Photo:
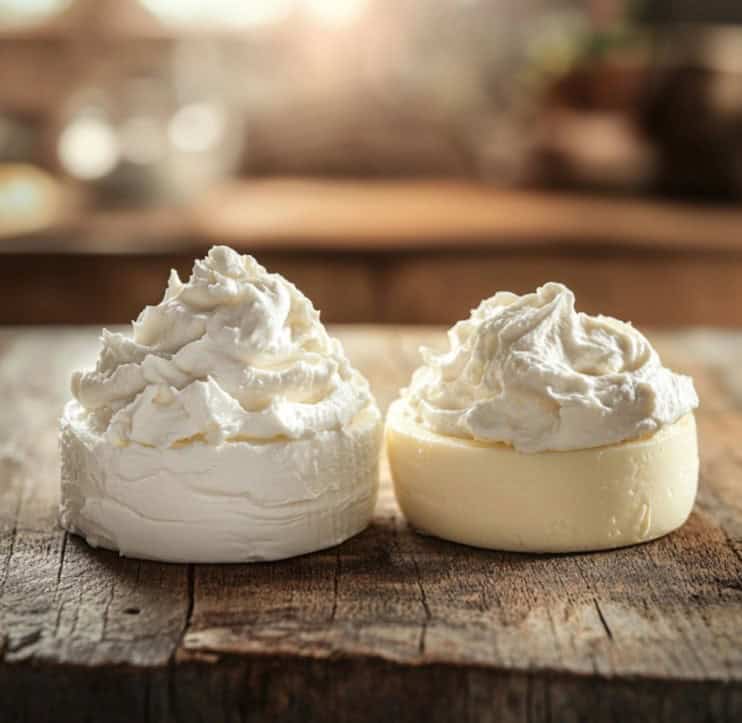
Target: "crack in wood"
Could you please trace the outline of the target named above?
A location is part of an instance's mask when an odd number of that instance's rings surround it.
[[[57,574],[55,582],[55,599],[58,592],[62,576],[63,570],[64,561],[69,533],[65,529],[63,535],[60,552]]]
[[[102,641],[106,640],[106,631],[108,626],[109,614],[111,605],[112,605],[115,594],[115,582],[112,582],[110,586],[110,591],[103,609],[102,616],[102,623],[100,640]]]
[[[14,523],[11,534],[8,551],[4,567],[2,585],[0,585],[0,592],[4,593],[10,569],[12,557],[13,557],[17,535],[17,516],[19,511],[20,503],[16,512],[16,520]]]
[[[564,659],[564,654],[561,642],[558,635],[556,623],[552,610],[547,610],[547,616],[554,644],[555,650],[559,659]]]
[[[425,654],[426,650],[426,639],[428,627],[428,621],[426,620],[421,623],[421,628],[418,643],[418,653],[422,658]]]
[[[187,569],[187,592],[188,598],[184,624],[181,639],[184,637],[190,627],[195,605],[195,578],[196,568],[195,564],[188,564]]]
[[[195,604],[195,584],[196,564],[187,564],[187,578],[186,582],[187,596],[187,604],[182,627],[177,639],[170,654],[170,662],[173,663],[178,650],[183,647],[185,638],[191,625]]]
[[[62,603],[57,605],[53,633],[53,637],[58,637],[61,620],[65,605]]]
[[[335,620],[337,611],[338,603],[339,583],[339,579],[341,572],[341,560],[339,548],[335,552],[335,565],[333,577],[333,600],[329,619],[331,623]]]
[[[21,636],[15,640],[9,641],[6,644],[6,651],[15,654],[27,648],[31,647],[37,643],[43,636],[43,631],[40,627]]]
[[[422,621],[418,645],[418,654],[423,657],[425,653],[426,640],[428,625],[432,618],[432,614],[427,600],[427,596],[424,587],[417,559],[414,553],[410,553],[411,558],[415,572],[416,580],[420,595],[420,601],[426,618]]]
[[[595,597],[593,600],[598,617],[605,632],[609,640],[613,642],[614,638],[613,634],[599,603]]]

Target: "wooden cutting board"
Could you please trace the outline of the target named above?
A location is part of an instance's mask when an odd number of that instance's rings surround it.
[[[694,330],[650,335],[669,366],[693,374],[703,403],[698,415],[702,456],[701,487],[696,508],[684,529],[662,540],[615,552],[556,556],[532,556],[482,551],[419,536],[408,528],[395,506],[386,466],[376,518],[368,530],[338,548],[283,562],[246,565],[170,565],[124,559],[65,534],[56,523],[59,476],[55,429],[72,370],[92,363],[97,347],[97,331],[88,327],[0,331],[0,722],[17,721],[291,721],[651,721],[742,721],[742,334]],[[417,345],[442,342],[441,331],[411,327],[347,327],[336,329],[354,363],[369,377],[381,405],[386,407],[418,361]]]

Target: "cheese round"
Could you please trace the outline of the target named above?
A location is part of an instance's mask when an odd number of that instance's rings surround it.
[[[363,530],[371,520],[378,491],[378,458],[381,445],[381,417],[375,405],[367,408],[342,430],[326,430],[306,439],[270,441],[233,441],[215,446],[199,441],[164,449],[135,444],[117,446],[89,430],[80,403],[71,400],[66,407],[61,424],[62,491],[61,522],[64,528],[85,538],[89,544],[115,550],[126,556],[172,562],[245,562],[283,559],[336,545]]]
[[[311,301],[288,280],[225,246],[214,246],[205,258],[196,260],[186,283],[173,270],[161,302],[143,309],[129,333],[103,331],[95,367],[75,372],[70,383],[74,399],[66,406],[61,422],[62,488],[60,518],[64,528],[84,536],[90,544],[108,547],[128,556],[183,562],[237,562],[281,559],[335,545],[363,529],[371,519],[377,490],[378,456],[382,441],[382,418],[366,379],[351,365],[339,340],[329,335]]]
[[[419,424],[404,398],[392,404],[386,422],[386,443],[397,500],[409,523],[420,532],[472,546],[521,552],[554,553],[609,549],[648,541],[666,534],[682,525],[690,515],[697,489],[699,462],[695,420],[692,412],[645,438],[593,448],[553,452],[523,453],[504,443],[490,443],[439,434]]]

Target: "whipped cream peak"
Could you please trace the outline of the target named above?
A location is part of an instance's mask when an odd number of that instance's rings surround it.
[[[328,335],[314,306],[296,287],[281,276],[267,272],[253,257],[242,255],[225,246],[215,246],[204,259],[197,260],[186,283],[172,270],[162,302],[145,308],[134,323],[131,336],[104,330],[96,370],[76,373],[72,380],[72,393],[84,409],[90,428],[120,447],[133,443],[155,447],[176,447],[194,441],[217,445],[229,441],[309,438],[323,431],[345,429],[364,408],[376,408],[365,379],[351,367],[339,341]]]
[[[458,322],[448,331],[449,349],[443,353],[422,349],[424,363],[414,374],[409,388],[402,392],[407,404],[420,423],[437,433],[489,442],[504,442],[523,452],[571,450],[613,444],[651,434],[663,426],[671,424],[699,405],[691,378],[666,369],[648,340],[630,324],[605,316],[592,316],[575,310],[575,295],[564,285],[551,282],[532,293],[521,296],[503,291],[481,302],[468,319]]]

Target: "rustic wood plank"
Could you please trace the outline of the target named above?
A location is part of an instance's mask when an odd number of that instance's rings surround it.
[[[733,681],[741,663],[737,635],[742,628],[739,561],[723,527],[702,506],[682,532],[649,545],[611,553],[573,556],[535,557],[478,551],[410,534],[399,520],[387,490],[373,528],[346,545],[341,564],[356,546],[366,545],[364,566],[355,577],[356,595],[384,595],[387,599],[369,621],[357,613],[350,628],[342,629],[343,619],[338,617],[313,628],[283,618],[278,625],[198,629],[197,619],[185,639],[186,651],[217,651],[231,654],[277,652],[323,658],[338,655],[372,655],[413,665],[435,662],[487,665],[508,669],[548,669],[612,677],[662,678],[686,681]],[[383,382],[377,392],[382,405],[391,399],[415,362],[414,345],[441,337],[433,332],[391,330],[380,354],[364,353],[364,334],[349,338],[349,352],[368,375]],[[689,363],[698,377],[702,396],[714,410],[730,403],[723,382],[698,359]],[[687,335],[657,335],[661,351],[677,368],[687,368]],[[701,337],[705,358],[715,351],[712,334]],[[384,590],[367,581],[368,566],[374,567],[371,580],[384,579]],[[419,595],[413,595],[408,581],[417,582]],[[293,562],[298,575],[303,561]],[[659,710],[646,719],[659,719]],[[733,365],[740,356],[726,359]]]
[[[78,538],[68,538],[56,522],[59,493],[59,465],[57,451],[57,420],[68,394],[70,369],[93,358],[97,333],[71,334],[61,329],[3,335],[0,356],[0,425],[3,447],[0,485],[0,577],[2,593],[0,600],[0,639],[4,639],[4,658],[7,663],[49,661],[59,664],[99,664],[166,665],[184,628],[189,602],[186,569],[124,559],[104,550],[92,550]]]
[[[651,334],[668,364],[694,373],[703,405],[698,415],[702,454],[702,478],[698,505],[685,528],[662,540],[610,553],[537,556],[482,551],[417,535],[407,527],[394,502],[385,463],[381,496],[373,526],[339,548],[283,562],[258,565],[163,565],[122,559],[64,535],[56,524],[57,485],[56,420],[66,395],[69,372],[94,358],[97,329],[42,329],[0,332],[0,603],[0,721],[101,720],[112,721],[367,720],[645,721],[739,720],[742,715],[742,506],[740,499],[742,408],[738,371],[742,363],[742,335],[701,330]],[[420,328],[340,327],[339,333],[351,358],[371,380],[381,406],[387,407],[418,361],[417,346],[443,342],[441,330]]]

